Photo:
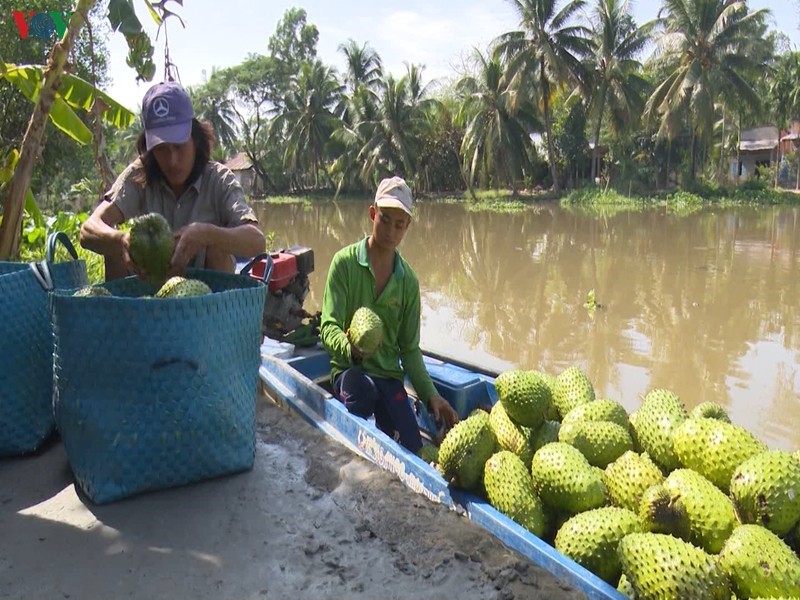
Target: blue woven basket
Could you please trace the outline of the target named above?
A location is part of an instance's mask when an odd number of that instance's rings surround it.
[[[3,333],[0,337],[0,456],[12,456],[35,451],[54,429],[53,406],[53,342],[47,303],[47,287],[75,288],[87,284],[85,261],[75,260],[58,263],[53,262],[57,242],[61,242],[76,260],[77,254],[65,234],[58,232],[48,236],[46,261],[41,265],[11,262],[0,262],[0,318],[3,324]]]
[[[205,296],[169,299],[140,297],[156,291],[134,277],[104,284],[114,296],[74,297],[61,291],[50,295],[55,347],[55,417],[77,484],[94,503],[103,504],[145,491],[161,489],[252,468],[255,451],[255,418],[262,316],[267,286],[251,278],[207,270],[189,270],[186,276],[203,280],[214,292]]]

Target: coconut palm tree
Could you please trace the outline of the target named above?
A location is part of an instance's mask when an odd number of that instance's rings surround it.
[[[344,54],[346,61],[346,69],[344,81],[349,91],[353,92],[362,86],[375,90],[379,85],[383,74],[381,57],[367,42],[360,46],[351,38],[345,43],[339,44],[338,50]]]
[[[469,173],[469,187],[477,176],[484,184],[491,179],[497,188],[504,179],[516,194],[515,180],[524,167],[528,166],[531,149],[530,132],[539,128],[532,104],[526,99],[520,100],[521,93],[509,88],[500,55],[496,53],[491,58],[476,50],[478,76],[466,76],[458,82],[457,89],[464,98],[458,117],[459,121],[465,123],[465,132],[461,148],[465,170]]]
[[[596,118],[593,139],[594,143],[591,174],[591,181],[595,181],[598,172],[600,135],[604,116],[608,112],[612,131],[619,132],[641,115],[649,85],[641,75],[642,64],[636,59],[649,42],[654,23],[648,23],[638,27],[633,19],[627,0],[596,0],[593,13],[592,35],[593,49],[590,65],[594,92],[590,97],[589,110]]]
[[[677,133],[676,124],[688,122],[692,134],[691,157],[691,177],[695,178],[698,143],[709,140],[715,121],[715,102],[720,100],[729,106],[746,105],[755,110],[761,101],[749,79],[758,71],[759,65],[750,52],[754,30],[761,27],[768,10],[750,12],[746,2],[735,0],[664,0],[660,21],[664,30],[658,41],[658,57],[667,67],[667,77],[655,89],[646,104],[645,115],[660,120],[659,134],[673,140]]]
[[[310,169],[315,187],[319,188],[319,171],[324,168],[327,144],[333,131],[340,126],[340,121],[333,112],[340,100],[342,88],[332,68],[326,66],[318,60],[301,64],[300,72],[292,78],[290,88],[271,125],[271,134],[282,135],[285,144],[284,167],[296,175],[306,169]]]
[[[189,92],[196,115],[198,119],[208,121],[212,126],[217,139],[224,148],[229,152],[233,151],[236,147],[238,134],[236,125],[237,115],[227,89],[221,89],[210,82],[203,86],[189,88]]]
[[[509,74],[513,77],[510,86],[521,89],[533,82],[543,116],[550,168],[554,191],[560,188],[552,131],[552,116],[551,97],[556,88],[572,83],[577,84],[585,79],[581,59],[591,51],[586,27],[572,22],[577,12],[585,6],[585,0],[569,0],[557,11],[558,0],[509,0],[518,14],[520,21],[520,30],[502,34],[497,40],[498,49],[508,61]]]
[[[386,76],[382,83],[374,120],[362,122],[360,127],[366,141],[359,154],[362,165],[362,180],[366,182],[380,174],[396,174],[402,171],[407,180],[413,180],[417,173],[418,135],[427,124],[426,111],[438,101],[429,96],[428,85],[422,85],[421,69],[414,65],[407,65],[407,74],[397,79],[390,75]]]

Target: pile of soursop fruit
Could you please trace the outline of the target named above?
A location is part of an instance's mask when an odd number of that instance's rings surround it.
[[[206,283],[197,279],[186,278],[179,276],[167,277],[174,248],[174,237],[170,227],[165,218],[156,212],[133,218],[130,231],[129,248],[131,259],[140,270],[145,281],[157,289],[154,298],[181,298],[206,295],[212,291]],[[112,296],[111,292],[103,285],[90,285],[77,290],[72,296],[80,297]]]
[[[639,409],[629,415],[619,402],[596,398],[592,383],[582,371],[572,366],[555,377],[536,371],[513,370],[500,374],[494,381],[499,400],[488,412],[479,409],[450,429],[438,449],[425,445],[421,454],[434,463],[447,481],[484,497],[498,510],[628,596],[640,600],[800,598],[800,454],[770,449],[745,429],[732,423],[722,406],[707,401],[689,412],[673,392],[656,388],[646,394]]]

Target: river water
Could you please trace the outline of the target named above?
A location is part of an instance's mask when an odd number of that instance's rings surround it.
[[[511,368],[538,369],[555,375],[572,364],[587,372],[598,396],[619,400],[630,412],[639,406],[644,393],[657,386],[677,393],[688,408],[710,399],[726,407],[734,423],[742,425],[773,448],[800,449],[800,207],[708,209],[678,216],[662,208],[587,214],[550,204],[532,206],[517,214],[469,210],[462,204],[420,201],[414,221],[399,249],[419,276],[422,298],[422,348],[499,370]],[[328,266],[335,251],[367,234],[371,229],[367,200],[255,205],[264,231],[275,233],[273,249],[301,243],[314,249],[315,267],[305,308],[312,312],[319,309]]]

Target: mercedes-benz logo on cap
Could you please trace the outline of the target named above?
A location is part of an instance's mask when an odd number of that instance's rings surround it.
[[[169,109],[170,111],[169,102],[164,98],[158,98],[154,101],[153,108],[153,112],[157,118],[163,118],[169,115]]]

